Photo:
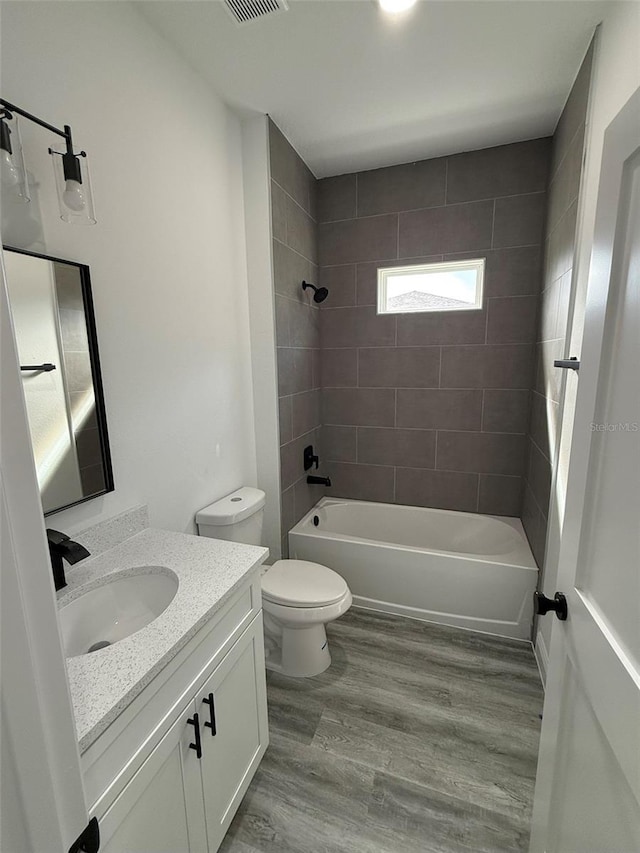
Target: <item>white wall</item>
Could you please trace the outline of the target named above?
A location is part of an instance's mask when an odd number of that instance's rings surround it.
[[[244,224],[240,125],[239,120],[127,2],[2,2],[2,95],[53,124],[71,124],[77,144],[89,152],[98,225],[75,227],[60,221],[48,147],[53,138],[48,132],[23,122],[23,138],[28,165],[37,182],[30,223],[13,215],[2,224],[5,242],[90,264],[116,489],[114,493],[48,518],[48,524],[71,532],[141,503],[149,504],[151,525],[191,532],[195,510],[243,484],[256,484]]]
[[[576,295],[571,325],[569,353],[585,359],[590,355],[581,351],[587,284],[593,236],[604,136],[607,127],[629,98],[640,85],[640,4],[636,2],[616,2],[608,5],[599,33],[596,50],[590,106],[586,134],[586,155],[581,190],[581,210],[578,224],[575,260],[576,270]],[[549,530],[545,560],[544,593],[553,596],[556,590],[558,552],[565,507],[565,498],[572,429],[579,378],[571,371],[567,371],[567,382],[563,413],[557,477],[552,494],[549,517]],[[550,645],[551,630],[555,621],[548,618],[540,620],[536,646],[542,649],[542,661]]]
[[[270,550],[269,563],[281,558],[281,494],[277,366],[276,357],[275,292],[273,284],[270,162],[268,147],[268,116],[246,118],[242,125],[243,145],[244,195],[251,335],[252,340],[253,396],[256,425],[257,478],[259,487],[265,491],[267,498],[264,517],[263,542]]]

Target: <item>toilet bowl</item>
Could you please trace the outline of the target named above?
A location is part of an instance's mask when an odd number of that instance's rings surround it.
[[[262,596],[265,626],[265,643],[267,668],[295,677],[311,677],[319,674],[329,667],[331,658],[325,625],[343,615],[350,607],[352,602],[351,592],[343,578],[328,567],[315,563],[298,560],[280,560],[268,569],[262,577]]]
[[[329,667],[331,659],[325,626],[345,613],[351,607],[352,597],[345,580],[333,570],[320,564],[299,560],[279,560],[265,570],[262,576],[262,597],[265,639],[266,668],[294,677],[311,677],[319,674]],[[244,487],[197,512],[196,519],[199,535],[256,545],[261,544],[262,524],[266,493],[253,487]]]

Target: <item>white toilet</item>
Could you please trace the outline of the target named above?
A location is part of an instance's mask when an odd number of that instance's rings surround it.
[[[325,626],[342,615],[350,608],[352,601],[351,593],[344,579],[328,567],[315,563],[292,559],[278,561],[266,569],[262,576],[262,589],[266,662],[267,668],[295,677],[311,677],[319,674],[329,667],[331,660]],[[253,487],[244,487],[199,511],[196,515],[199,535],[256,545],[261,544],[262,524],[266,493]]]

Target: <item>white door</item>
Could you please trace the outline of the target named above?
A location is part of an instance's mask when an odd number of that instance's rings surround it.
[[[0,790],[0,847],[8,852],[27,849],[36,853],[65,853],[85,828],[88,820],[81,775],[79,753],[57,617],[57,608],[21,379],[7,293],[3,258],[0,250],[0,384],[3,392],[0,408],[0,518],[1,523],[0,624],[1,713],[2,719],[0,750],[4,783]]]
[[[640,846],[640,119],[640,89],[610,124],[605,137],[589,283],[584,338],[568,477],[566,508],[559,563],[558,588],[567,596],[568,620],[554,622],[532,825],[531,853],[638,853]]]
[[[101,836],[101,852],[108,853],[206,853],[207,846],[198,755],[189,745],[196,742],[195,728],[187,722],[194,719],[195,702],[191,700],[183,709],[172,726],[105,813],[98,816]]]
[[[266,749],[268,741],[268,732],[262,620],[259,615],[253,621],[203,687],[196,701],[202,728],[202,755],[201,768],[208,839],[210,853],[218,849]]]

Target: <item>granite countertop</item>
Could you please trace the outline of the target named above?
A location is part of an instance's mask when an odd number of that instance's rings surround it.
[[[268,549],[225,541],[153,529],[147,529],[107,551],[83,562],[67,572],[67,586],[57,594],[60,608],[85,592],[100,585],[101,579],[108,575],[128,576],[140,573],[140,567],[166,567],[178,576],[179,584],[175,597],[164,612],[146,627],[108,647],[88,654],[67,659],[67,669],[80,751],[84,752],[113,721],[230,597],[236,589],[254,573],[268,555]]]

